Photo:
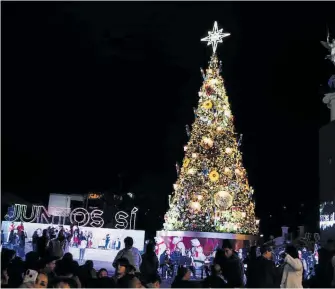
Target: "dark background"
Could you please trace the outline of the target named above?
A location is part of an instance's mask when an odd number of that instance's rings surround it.
[[[279,234],[281,225],[295,226],[305,223],[312,232],[318,224],[318,129],[329,121],[329,111],[322,101],[322,93],[333,68],[329,61],[323,60],[328,51],[319,44],[327,38],[327,24],[335,34],[334,4],[323,2],[257,2],[211,2],[158,3],[120,2],[2,2],[2,190],[17,194],[32,202],[47,202],[49,193],[56,192],[120,191],[118,174],[122,176],[122,192],[134,191],[142,216],[139,221],[139,228],[161,229],[162,218],[167,208],[167,198],[176,179],[175,162],[181,163],[183,156],[183,146],[187,141],[185,124],[191,125],[194,119],[192,107],[197,106],[201,77],[199,68],[207,65],[211,52],[201,40],[213,26],[214,21],[231,34],[217,50],[223,63],[223,75],[235,118],[237,132],[243,133],[244,164],[249,174],[250,184],[255,187],[256,213],[261,220],[262,232]]]

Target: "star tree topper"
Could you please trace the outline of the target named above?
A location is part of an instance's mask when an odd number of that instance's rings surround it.
[[[216,21],[214,23],[213,31],[208,31],[208,36],[204,38],[201,39],[201,41],[206,41],[208,42],[207,46],[212,45],[213,53],[214,54],[215,54],[217,47],[218,43],[222,43],[223,42],[222,39],[230,35],[230,33],[223,33],[223,29],[218,30],[218,25]]]

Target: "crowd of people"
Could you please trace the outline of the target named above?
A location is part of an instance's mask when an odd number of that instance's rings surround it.
[[[141,255],[138,249],[133,246],[133,238],[127,237],[124,241],[124,248],[120,250],[115,258],[111,263],[115,269],[115,273],[111,276],[107,269],[95,270],[93,261],[88,260],[81,266],[74,260],[72,255],[68,252],[61,256],[57,252],[63,238],[61,233],[55,238],[50,250],[50,240],[47,241],[47,231],[38,241],[37,250],[27,253],[24,261],[16,255],[16,251],[6,248],[1,251],[1,287],[20,288],[159,288],[161,284],[162,272],[165,264],[158,260],[155,250],[155,243],[149,242],[146,246],[145,253]],[[260,257],[256,253],[256,247],[251,247],[246,259],[241,260],[229,242],[224,242],[222,248],[217,251],[209,270],[202,280],[194,278],[195,272],[192,266],[179,266],[171,277],[173,281],[170,286],[174,288],[301,288],[335,288],[335,245],[334,241],[329,241],[326,247],[319,249],[319,263],[316,268],[314,277],[305,281],[304,267],[296,247],[288,245],[281,257],[283,262],[279,265],[273,261],[272,247],[265,245],[260,248]]]

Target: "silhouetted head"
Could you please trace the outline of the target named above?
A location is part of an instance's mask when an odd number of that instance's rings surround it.
[[[291,245],[288,245],[286,248],[285,252],[293,258],[299,258],[299,256],[297,248]]]
[[[128,249],[132,248],[133,244],[133,239],[130,237],[126,237],[124,240],[125,248]]]

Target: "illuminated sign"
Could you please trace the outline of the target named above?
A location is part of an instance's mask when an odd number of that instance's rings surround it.
[[[64,212],[62,216],[55,216],[51,215],[45,207],[40,205],[33,205],[29,216],[27,216],[27,205],[19,204],[15,204],[8,212],[4,217],[6,221],[17,221],[33,223],[40,223],[55,224],[56,222],[60,225],[64,225],[67,217],[71,224],[78,224],[78,226],[85,226],[89,225],[93,227],[101,228],[104,224],[103,215],[103,210],[95,209],[89,212],[84,208],[77,208],[71,211],[69,208],[60,208],[60,211]],[[135,206],[131,212],[130,217],[127,212],[123,211],[118,211],[115,215],[115,222],[116,220],[115,229],[126,229],[135,230],[136,215],[138,210]]]
[[[324,230],[325,229],[331,227],[333,227],[335,224],[335,214],[334,212],[330,214],[326,214],[320,215],[320,228]]]
[[[88,195],[88,199],[101,199],[102,195],[103,194],[97,193],[89,193]]]

